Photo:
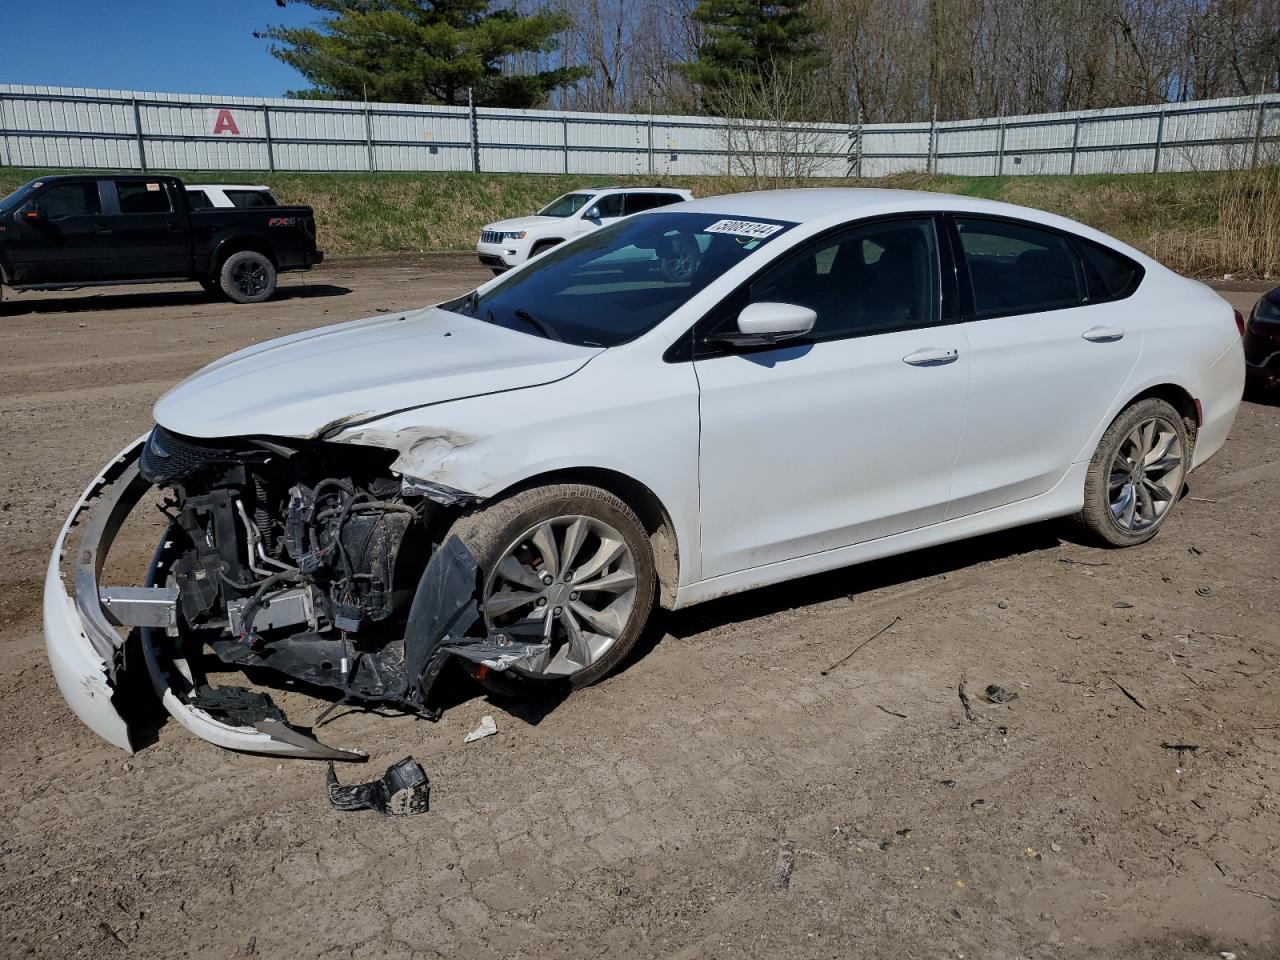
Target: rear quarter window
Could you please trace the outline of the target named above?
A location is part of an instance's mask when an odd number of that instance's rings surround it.
[[[204,191],[188,189],[186,193],[190,207],[195,210],[208,209],[212,207],[212,203],[207,195]]]
[[[225,194],[235,207],[240,208],[266,207],[278,205],[269,191],[245,190],[226,190]]]
[[[1089,277],[1092,301],[1123,298],[1135,290],[1143,275],[1142,267],[1129,258],[1092,241],[1080,238],[1079,245]]]

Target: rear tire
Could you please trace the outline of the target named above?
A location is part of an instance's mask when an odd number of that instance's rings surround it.
[[[228,298],[237,303],[244,304],[260,303],[270,298],[275,292],[277,281],[276,268],[265,255],[256,251],[240,251],[229,256],[222,266],[219,277],[219,287]]]
[[[1113,547],[1133,546],[1151,540],[1165,523],[1181,496],[1191,449],[1186,425],[1180,414],[1166,401],[1150,397],[1128,407],[1113,421],[1101,438],[1086,474],[1084,506],[1076,520],[1096,540]]]
[[[526,699],[562,695],[601,680],[625,658],[646,626],[655,597],[656,575],[650,540],[637,515],[619,498],[603,489],[580,484],[555,484],[529,489],[458,518],[451,529],[471,551],[481,569],[487,628],[498,629],[537,618],[534,630],[539,633],[550,616],[552,650],[542,672],[488,670],[468,661],[463,664],[482,686],[503,697]],[[595,570],[592,563],[616,549],[616,556]],[[545,563],[539,543],[549,546],[554,560]],[[537,595],[539,601],[513,605],[511,600]],[[501,598],[506,611],[500,612],[493,598]]]

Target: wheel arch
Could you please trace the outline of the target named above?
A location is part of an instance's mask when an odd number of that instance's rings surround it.
[[[1202,424],[1202,412],[1196,400],[1186,388],[1171,382],[1165,382],[1148,387],[1128,400],[1117,415],[1137,403],[1150,398],[1162,400],[1174,408],[1181,416],[1186,427],[1190,449],[1186,457],[1189,463],[1194,452],[1197,432]]]
[[[253,234],[239,234],[227,237],[219,242],[214,250],[210,265],[210,276],[216,280],[228,258],[236,253],[250,251],[259,253],[267,257],[275,268],[279,270],[279,262],[273,245],[269,239]]]
[[[621,472],[601,467],[578,467],[545,472],[525,478],[494,495],[491,500],[504,499],[523,490],[555,483],[580,483],[598,487],[615,495],[635,512],[649,536],[658,582],[658,599],[663,608],[672,609],[676,599],[680,570],[680,547],[670,512],[658,497],[648,486]]]
[[[564,238],[542,238],[535,241],[530,249],[531,255],[543,249],[556,246],[564,242]]]

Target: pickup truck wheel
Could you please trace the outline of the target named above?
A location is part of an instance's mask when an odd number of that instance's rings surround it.
[[[611,492],[581,484],[556,484],[529,489],[464,515],[450,529],[470,548],[483,572],[483,611],[487,629],[540,634],[550,643],[550,650],[534,668],[491,671],[470,663],[463,664],[480,684],[500,696],[523,699],[562,695],[603,678],[627,656],[647,623],[655,594],[656,574],[649,537],[633,511]]]
[[[230,256],[225,262],[220,273],[220,289],[234,302],[243,304],[260,303],[271,297],[276,288],[277,277],[275,268],[266,256],[256,251],[241,251]]]

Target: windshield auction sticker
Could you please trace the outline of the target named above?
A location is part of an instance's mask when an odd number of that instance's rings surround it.
[[[727,234],[757,238],[761,239],[766,238],[783,229],[782,225],[750,221],[722,219],[705,228],[703,232],[711,234]]]

